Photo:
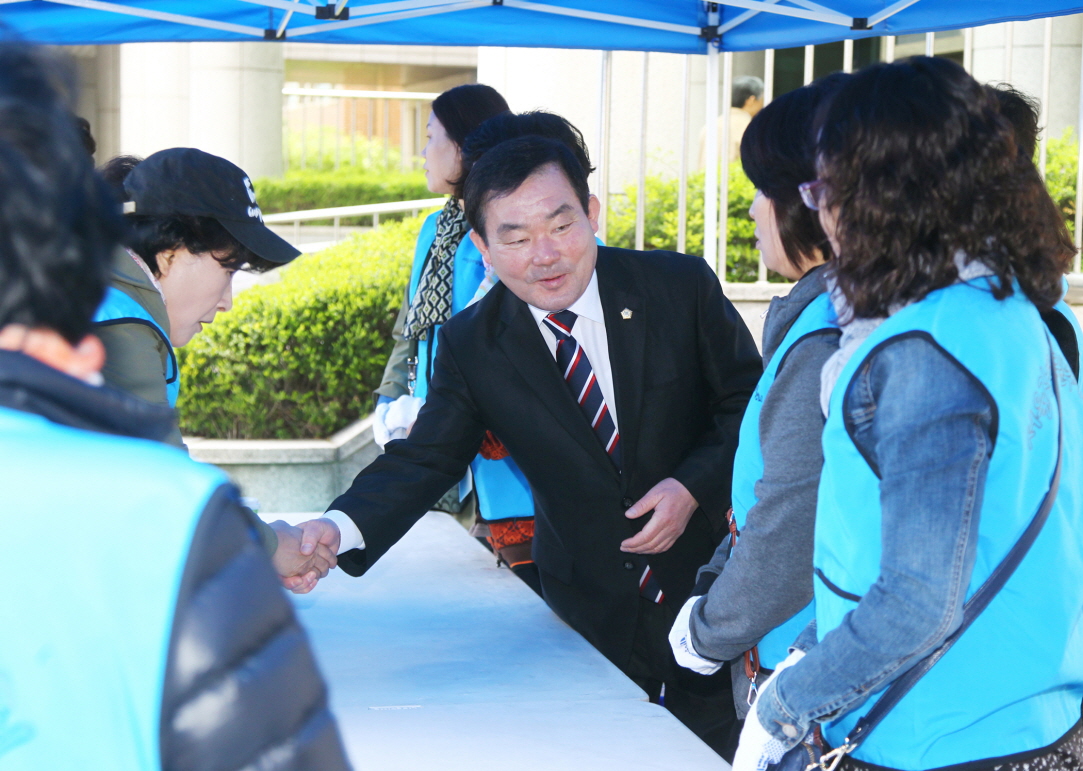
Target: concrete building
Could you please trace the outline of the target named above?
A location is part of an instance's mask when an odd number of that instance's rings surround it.
[[[335,162],[346,162],[341,137],[351,138],[354,158],[358,136],[379,142],[386,161],[393,153],[406,167],[420,150],[429,103],[421,96],[474,80],[497,87],[515,110],[545,108],[565,115],[582,130],[595,158],[599,158],[602,52],[558,49],[444,48],[425,46],[339,46],[298,43],[253,42],[249,43],[157,43],[68,48],[78,65],[82,87],[80,108],[99,142],[98,162],[120,152],[144,155],[168,146],[191,145],[228,157],[255,176],[280,175],[288,162],[298,163],[298,141],[304,142],[302,160],[331,158],[328,143],[335,143]],[[646,148],[648,174],[677,175],[683,146],[689,147],[689,168],[697,166],[699,133],[706,122],[706,57],[617,51],[612,54],[608,189],[616,195],[638,179],[640,148]],[[979,27],[969,36],[960,31],[935,34],[934,53],[968,63],[979,81],[1008,81],[1039,99],[1048,90],[1047,136],[1059,136],[1078,121],[1083,15]],[[733,77],[750,74],[770,80],[775,96],[804,83],[805,48],[734,54]],[[283,89],[418,92],[417,99],[333,98],[282,95]],[[816,77],[843,68],[844,44],[816,45],[811,74]],[[856,68],[889,55],[886,38],[855,42],[852,61]],[[895,58],[925,52],[924,34],[894,38]],[[1051,29],[1049,81],[1043,81],[1045,30]],[[689,84],[687,114],[684,107],[685,81]],[[720,106],[729,105],[728,95],[720,94]]]

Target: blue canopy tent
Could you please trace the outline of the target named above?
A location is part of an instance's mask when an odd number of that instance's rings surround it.
[[[306,42],[575,48],[707,55],[707,115],[719,114],[719,84],[728,91],[731,71],[721,52],[784,48],[871,37],[924,33],[1083,12],[1083,0],[751,0],[726,0],[717,4],[692,0],[395,0],[391,2],[345,0],[0,0],[0,24],[35,42],[61,45],[164,41],[202,41],[301,40]],[[713,266],[718,263],[720,225],[725,243],[725,217],[719,220],[719,200],[727,200],[727,176],[719,177],[717,122],[707,121],[704,256]],[[602,111],[599,167],[606,169],[609,58],[603,62]],[[637,227],[637,243],[642,239],[642,214]],[[605,174],[601,174],[601,194],[605,201]],[[722,127],[724,145],[728,125]]]
[[[332,1],[325,5],[306,0],[0,0],[0,20],[28,39],[49,44],[110,44],[140,41],[232,41],[303,38],[306,42],[581,48],[706,54],[709,40],[716,40],[724,51],[754,50],[830,42],[844,39],[945,30],[997,22],[1032,19],[1083,11],[1080,0],[845,0],[727,0],[716,5],[695,0],[551,0],[400,0],[393,2]]]

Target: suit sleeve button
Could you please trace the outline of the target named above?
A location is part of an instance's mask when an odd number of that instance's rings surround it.
[[[626,509],[630,508],[634,502],[630,497],[624,497],[621,502],[621,505]]]
[[[635,569],[635,563],[630,560],[626,560],[623,564],[625,569],[630,571]]]

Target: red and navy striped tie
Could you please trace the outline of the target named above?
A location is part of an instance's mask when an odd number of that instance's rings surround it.
[[[618,471],[621,467],[621,454],[620,437],[586,353],[570,333],[578,315],[568,309],[548,314],[544,320],[557,339],[556,361],[571,392]]]
[[[622,462],[620,436],[586,353],[571,334],[578,315],[568,309],[548,314],[544,320],[557,339],[556,361],[573,396],[616,467],[620,471]],[[640,579],[640,595],[656,603],[663,602],[664,594],[651,568],[647,565]]]

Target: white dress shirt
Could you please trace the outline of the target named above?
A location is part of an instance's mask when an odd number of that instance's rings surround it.
[[[568,309],[578,315],[571,333],[583,349],[591,365],[611,416],[619,432],[619,426],[608,346],[608,340],[597,280],[597,275],[595,270],[584,293]],[[332,510],[322,515],[336,523],[341,535],[339,554],[355,548],[365,549],[363,537],[353,520],[342,511]],[[540,329],[544,340],[555,361],[557,341],[556,336],[544,321],[549,312],[529,305],[529,309]]]
[[[619,422],[615,403],[612,370],[609,356],[607,332],[598,288],[597,275],[595,270],[584,293],[567,309],[577,314],[577,319],[570,333],[580,345],[590,363],[614,423],[619,432]],[[532,306],[527,306],[537,322],[551,354],[556,358],[557,337],[544,321],[549,312]]]

